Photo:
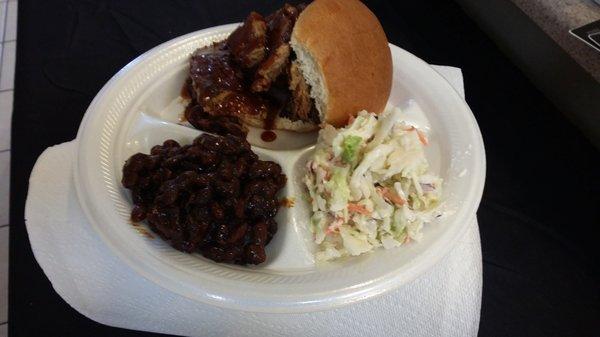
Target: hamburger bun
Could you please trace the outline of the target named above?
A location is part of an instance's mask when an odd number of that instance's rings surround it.
[[[392,64],[391,55],[386,36],[381,25],[375,15],[359,0],[315,0],[301,13],[294,27],[291,38],[291,46],[296,55],[302,74],[311,88],[310,95],[314,100],[322,121],[337,127],[345,125],[350,117],[362,110],[379,113],[384,109],[390,94],[392,82]]]

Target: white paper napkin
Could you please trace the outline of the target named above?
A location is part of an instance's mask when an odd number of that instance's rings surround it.
[[[49,148],[39,157],[31,175],[25,214],[28,233],[34,255],[57,292],[68,304],[87,317],[103,324],[131,329],[194,336],[431,336],[477,336],[479,322],[482,282],[481,253],[478,227],[475,219],[467,232],[457,245],[440,263],[416,280],[394,291],[362,302],[332,310],[302,314],[275,314],[253,313],[224,309],[192,301],[162,288],[140,276],[116,257],[100,239],[88,223],[79,206],[73,185],[72,167],[76,146],[76,140]],[[461,71],[457,68],[434,66],[436,70],[450,82],[460,94],[464,96]]]

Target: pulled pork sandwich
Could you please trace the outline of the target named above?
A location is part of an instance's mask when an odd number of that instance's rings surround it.
[[[359,0],[315,0],[311,4],[294,6],[288,4],[266,17],[254,12],[225,40],[197,50],[191,55],[189,76],[187,87],[192,101],[186,112],[186,117],[191,124],[201,129],[210,124],[211,118],[224,119],[229,123],[233,121],[265,129],[281,129],[305,132],[317,129],[322,122],[337,126],[345,125],[350,117],[362,110],[379,113],[384,109],[390,93],[392,80],[392,60],[385,33],[375,15]]]

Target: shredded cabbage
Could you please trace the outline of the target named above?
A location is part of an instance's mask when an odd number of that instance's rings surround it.
[[[421,240],[423,225],[439,214],[438,208],[442,194],[442,179],[430,172],[424,149],[427,143],[424,132],[402,120],[403,115],[400,109],[393,107],[379,116],[362,110],[350,125],[339,129],[327,126],[321,130],[317,147],[313,156],[307,164],[307,171],[304,182],[308,190],[313,212],[310,229],[314,234],[319,248],[316,254],[317,260],[330,260],[345,256],[355,256],[371,251],[380,246],[389,249],[403,245],[413,240]]]

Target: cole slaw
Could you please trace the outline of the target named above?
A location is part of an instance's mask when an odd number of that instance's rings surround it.
[[[327,124],[321,131],[314,154],[307,164],[307,172],[304,179],[313,213],[310,222],[310,229],[318,246],[316,261],[324,261],[346,256],[356,256],[380,247],[388,249],[421,239],[423,225],[440,215],[439,209],[442,193],[442,178],[429,172],[429,164],[425,156],[424,147],[428,145],[428,138],[425,132],[405,121],[401,109],[392,107],[379,116],[362,110],[346,127],[337,129]]]

